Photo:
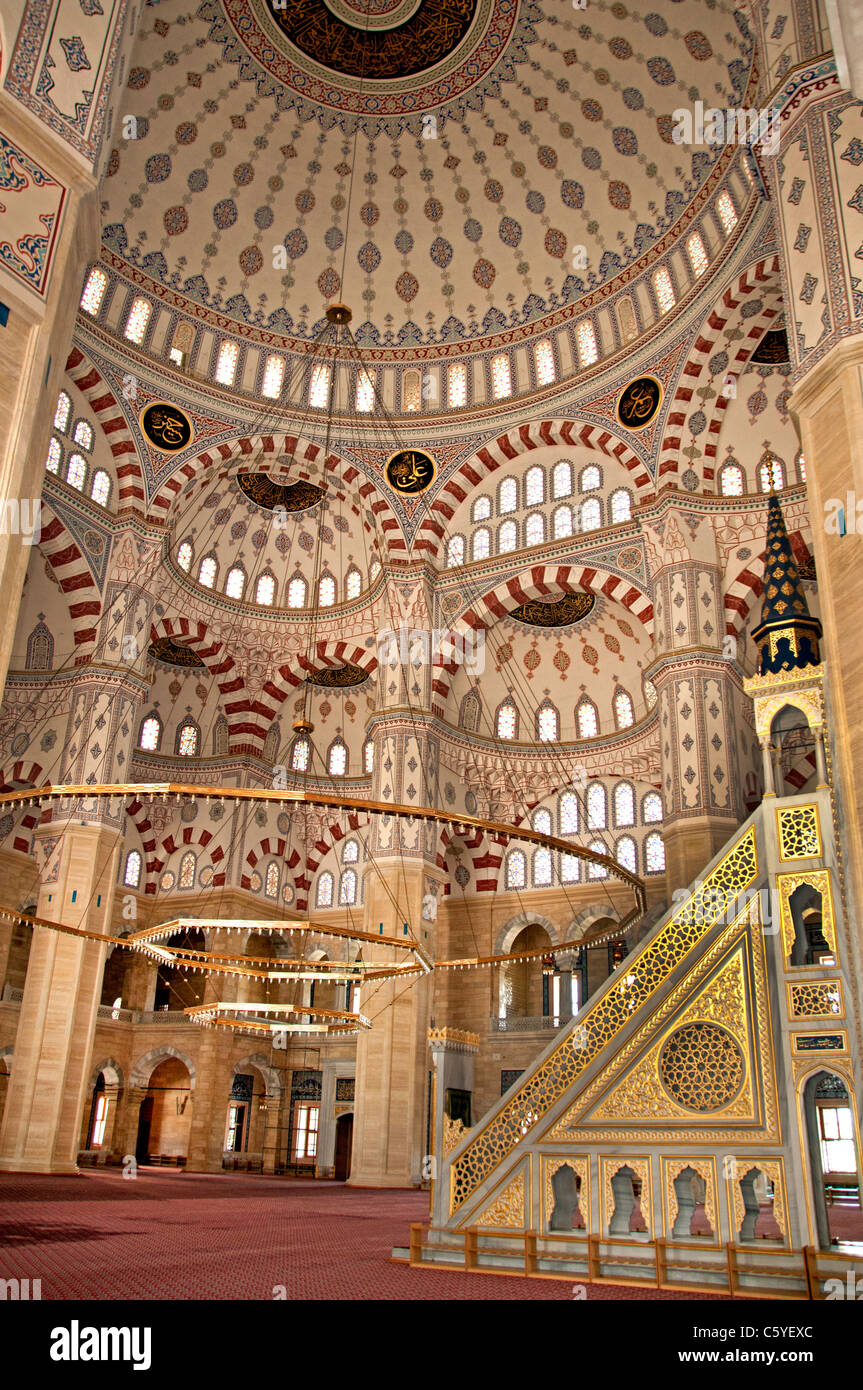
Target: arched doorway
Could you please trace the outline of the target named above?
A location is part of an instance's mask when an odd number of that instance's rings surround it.
[[[351,1168],[353,1124],[353,1113],[341,1114],[337,1119],[336,1124],[335,1152],[334,1163],[334,1178],[338,1181],[346,1181],[350,1174]]]
[[[803,1093],[814,1206],[819,1245],[829,1247],[850,1242],[863,1242],[863,1210],[861,1206],[861,1172],[853,1100],[845,1079],[833,1072],[821,1071],[807,1079]]]
[[[550,1026],[554,1017],[560,1018],[560,1000],[556,998],[554,985],[555,965],[551,954],[553,943],[548,931],[537,922],[523,927],[503,950],[510,953],[544,951],[548,953],[545,960],[540,956],[506,962],[498,969],[498,1020],[502,1029],[527,1029],[532,1025],[536,1028]]]
[[[775,789],[778,796],[788,796],[797,794],[807,789],[812,782],[816,769],[815,735],[802,711],[792,705],[785,705],[772,720],[770,732],[771,743],[776,755]]]
[[[99,1067],[91,1077],[88,1099],[85,1103],[80,1141],[81,1148],[89,1157],[90,1162],[105,1163],[113,1148],[122,1079],[118,1065],[109,1059]]]
[[[138,1163],[153,1163],[170,1166],[185,1166],[188,1154],[192,1114],[190,1073],[182,1060],[172,1056],[158,1063],[150,1075],[146,1095],[142,1101],[139,1116],[136,1150]]]

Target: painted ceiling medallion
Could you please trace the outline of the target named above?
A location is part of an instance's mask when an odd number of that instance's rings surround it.
[[[661,383],[655,378],[650,376],[643,376],[632,380],[620,395],[617,405],[617,415],[620,423],[630,430],[640,430],[650,424],[658,412],[662,399],[663,391]]]
[[[398,492],[404,494],[415,494],[425,491],[433,481],[435,473],[435,464],[431,456],[422,450],[409,448],[400,450],[393,454],[387,463],[386,476],[389,483]]]
[[[373,80],[405,78],[429,69],[449,56],[465,36],[475,15],[479,0],[421,0],[417,3],[397,6],[387,15],[390,24],[385,28],[367,23],[365,15],[349,6],[330,4],[323,0],[267,0],[267,6],[275,22],[290,42],[321,65],[348,76]]]
[[[149,442],[156,448],[164,452],[175,453],[187,447],[193,436],[193,428],[189,417],[177,407],[158,400],[147,405],[141,413],[140,418],[141,429]]]
[[[309,673],[305,678],[307,683],[320,687],[331,688],[346,688],[360,685],[369,679],[368,673],[353,663],[347,663],[341,667],[324,667]]]
[[[238,483],[244,494],[259,507],[268,510],[274,510],[279,506],[290,512],[302,512],[314,507],[324,495],[326,490],[305,480],[284,484],[279,483],[268,474],[238,474]]]
[[[542,627],[562,627],[572,625],[587,616],[592,610],[595,604],[595,595],[583,592],[564,595],[561,599],[551,602],[538,599],[530,601],[510,611],[507,616],[529,626]]]
[[[186,668],[203,668],[205,664],[198,654],[167,636],[158,639],[151,643],[148,649],[149,655],[154,659],[170,665]]]
[[[781,364],[790,362],[789,347],[786,328],[774,328],[766,331],[755,350],[750,359],[751,363],[764,364]]]

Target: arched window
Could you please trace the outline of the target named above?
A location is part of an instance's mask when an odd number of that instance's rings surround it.
[[[659,873],[665,871],[666,865],[664,842],[659,832],[653,832],[646,837],[644,849],[645,853],[645,865],[647,873]]]
[[[285,358],[278,354],[271,353],[266,356],[261,388],[261,394],[267,399],[278,399],[281,393],[284,378],[286,362]]]
[[[139,741],[139,749],[146,751],[158,751],[160,746],[162,730],[161,720],[154,713],[145,718],[141,725]]]
[[[650,792],[644,798],[642,804],[642,819],[643,823],[661,823],[663,819],[663,806],[661,796],[655,792]]]
[[[557,709],[549,700],[545,700],[538,710],[536,720],[536,734],[539,742],[555,742],[559,740],[559,715]]]
[[[561,854],[560,871],[561,882],[565,884],[580,882],[581,876],[581,860],[576,856],[569,854]]]
[[[347,771],[347,747],[341,739],[337,738],[331,744],[328,752],[327,767],[330,776],[345,776]]]
[[[492,514],[492,506],[490,496],[484,495],[475,500],[472,507],[471,518],[472,522],[478,522],[490,519]]]
[[[539,466],[534,466],[527,471],[525,478],[525,506],[534,506],[542,504],[545,499],[545,477],[544,470]]]
[[[319,877],[317,882],[316,905],[319,908],[328,908],[332,906],[334,881],[332,872],[324,871]]]
[[[508,353],[500,353],[491,360],[491,371],[493,396],[496,401],[507,398],[512,395],[512,379],[510,359]]]
[[[342,860],[343,864],[350,864],[357,863],[359,859],[359,847],[358,842],[354,839],[350,838],[345,841],[342,852]]]
[[[634,723],[634,711],[632,699],[624,689],[617,689],[614,698],[614,709],[616,725],[619,730],[631,727]]]
[[[305,772],[309,769],[310,753],[310,741],[304,734],[295,739],[292,748],[290,765],[293,772]]]
[[[198,581],[202,586],[212,589],[214,587],[218,569],[218,564],[214,555],[207,555],[202,560],[199,568]]]
[[[539,387],[554,383],[556,376],[556,372],[553,349],[550,339],[542,339],[534,345],[534,354],[537,383]]]
[[[498,707],[495,718],[495,730],[498,738],[504,740],[512,740],[516,738],[518,727],[518,713],[514,702],[511,698],[507,698]]]
[[[579,359],[581,367],[587,367],[594,364],[598,359],[598,351],[596,335],[593,323],[588,319],[582,319],[576,326],[576,337]]]
[[[110,478],[107,472],[103,470],[97,470],[93,477],[91,488],[91,499],[101,506],[106,506],[109,500],[111,483]]]
[[[54,641],[50,630],[42,619],[44,615],[40,615],[40,620],[29,636],[27,644],[26,665],[26,670],[47,670],[51,668],[53,661]]]
[[[360,570],[355,567],[350,567],[347,573],[345,581],[345,585],[346,599],[351,600],[358,598],[362,590],[362,578]]]
[[[517,486],[515,479],[511,477],[507,477],[500,483],[498,495],[498,512],[500,516],[516,511],[518,505]]]
[[[498,547],[499,553],[509,553],[516,550],[518,545],[518,539],[517,526],[516,522],[510,519],[501,523],[498,535]]]
[[[780,491],[785,487],[784,466],[780,460],[765,452],[759,465],[759,478],[761,490],[764,494],[773,491]]]
[[[617,828],[635,825],[635,801],[634,788],[630,782],[618,782],[615,788],[614,795],[614,820]]]
[[[555,540],[572,537],[573,533],[573,514],[570,506],[563,504],[555,509],[553,516],[553,535]]]
[[[134,299],[127,318],[124,333],[125,339],[139,345],[143,342],[152,309],[152,304],[144,298],[139,296]]]
[[[637,848],[634,839],[629,836],[624,836],[617,840],[615,848],[616,861],[633,874],[637,872]]]
[[[591,497],[584,501],[581,506],[580,519],[582,532],[588,532],[600,528],[602,523],[601,518],[601,507],[599,499]]]
[[[177,563],[184,571],[189,572],[191,568],[192,561],[194,557],[194,552],[192,544],[189,540],[185,540],[180,545],[177,552]]]
[[[576,707],[576,723],[579,739],[592,738],[598,736],[599,731],[598,716],[596,707],[588,697],[582,696]]]
[[[607,825],[607,801],[605,788],[601,782],[591,782],[587,790],[587,811],[588,829],[605,829]]]
[[[720,472],[720,495],[728,497],[744,496],[745,486],[743,469],[735,462],[724,465]]]
[[[446,563],[448,568],[459,567],[464,563],[465,545],[464,539],[461,535],[457,535],[450,538],[447,544],[446,557]]]
[[[83,491],[87,470],[86,462],[80,454],[72,453],[67,467],[66,478],[67,483],[79,491]]]
[[[552,477],[552,488],[554,500],[570,497],[573,491],[572,480],[572,468],[570,463],[564,459],[554,465]]]
[[[478,732],[480,723],[481,707],[479,696],[474,689],[467,693],[462,702],[459,713],[459,726],[469,732]]]
[[[657,700],[657,693],[654,684],[646,675],[643,679],[643,687],[646,703],[649,710],[651,710],[656,706]]]
[[[246,575],[244,569],[240,566],[234,566],[228,573],[225,586],[225,592],[227,596],[238,600],[242,598],[246,581]]]
[[[62,457],[62,449],[58,440],[52,437],[49,443],[48,452],[45,463],[45,469],[53,474],[58,475],[60,464]]]
[[[357,897],[357,873],[352,869],[346,869],[343,873],[341,878],[340,895],[340,904],[344,906],[347,905],[355,905]]]
[[[627,489],[617,489],[611,494],[610,503],[612,524],[619,524],[630,521],[632,517],[632,497]]]
[[[608,870],[604,865],[592,862],[589,862],[588,877],[591,879],[605,879],[608,875]],[[607,847],[598,839],[590,843],[589,848],[596,853],[603,854],[607,854]]]
[[[533,885],[538,887],[551,885],[553,876],[552,855],[548,848],[540,847],[533,852],[532,863]]]
[[[275,598],[276,584],[275,577],[269,572],[264,572],[258,579],[255,592],[255,602],[262,606],[273,606]]]
[[[229,386],[234,384],[239,357],[239,345],[233,341],[225,339],[221,343],[215,369],[215,379],[217,383]]]
[[[412,412],[419,410],[421,403],[421,380],[419,371],[413,370],[404,371],[402,379],[402,399],[404,410]]]
[[[229,751],[229,731],[227,719],[221,714],[215,722],[213,730],[213,756],[226,756]]]
[[[687,239],[687,250],[694,275],[698,277],[705,271],[708,265],[708,257],[700,234],[696,230]]]
[[[448,368],[447,379],[447,401],[450,409],[456,409],[464,407],[467,402],[467,370],[466,363],[451,363]]]
[[[301,574],[297,573],[292,578],[288,586],[288,607],[294,609],[299,609],[306,606],[307,584],[305,579]]]
[[[62,433],[66,432],[71,409],[71,401],[69,396],[62,390],[58,396],[53,424],[54,428]]]
[[[806,484],[806,463],[804,454],[802,451],[798,453],[796,462],[800,481]]]
[[[334,577],[330,574],[325,572],[321,576],[319,582],[319,606],[324,607],[334,606],[336,599],[336,583]]]
[[[726,190],[722,190],[718,196],[716,206],[723,230],[727,236],[737,223],[737,213],[732,198]]]
[[[582,469],[579,479],[579,493],[584,493],[600,489],[602,485],[602,478],[601,471],[598,465],[592,464]]]
[[[177,734],[176,751],[179,756],[192,757],[197,755],[199,743],[199,730],[197,724],[191,720],[186,720],[180,727]]]
[[[267,868],[265,880],[265,895],[273,899],[277,899],[279,890],[279,867],[276,862],[271,861]]]
[[[357,374],[355,401],[355,408],[358,413],[368,413],[374,410],[377,370],[373,368],[369,369],[361,368]]]
[[[532,828],[540,832],[548,835],[552,835],[552,818],[550,810],[542,806],[534,811],[532,817]]]
[[[507,889],[519,889],[524,887],[526,882],[526,855],[520,850],[513,850],[507,855],[505,873],[505,885]]]
[[[142,864],[142,856],[138,851],[133,849],[127,854],[123,879],[124,886],[134,888],[138,888],[140,884]]]
[[[80,307],[93,316],[98,315],[108,282],[108,275],[101,267],[93,266],[90,271],[84,286],[80,302]]]
[[[662,266],[654,274],[653,281],[654,289],[661,314],[667,313],[674,305],[676,301],[675,293],[668,267]]]
[[[577,834],[579,825],[579,804],[577,795],[574,791],[568,790],[561,794],[559,805],[559,822],[561,835]]]
[[[92,451],[93,439],[93,429],[86,420],[80,419],[75,422],[73,437],[73,442],[88,452]]]
[[[178,884],[179,889],[192,889],[195,883],[196,869],[196,857],[194,853],[189,850],[183,857],[181,861]]]
[[[526,545],[530,546],[542,543],[545,539],[545,517],[540,513],[532,513],[527,519],[525,526],[525,539]]]
[[[474,561],[483,560],[489,556],[490,550],[490,532],[488,528],[483,526],[474,533],[472,540],[472,558]]]
[[[370,738],[365,741],[363,748],[363,767],[366,775],[372,775],[374,771],[374,740]]]

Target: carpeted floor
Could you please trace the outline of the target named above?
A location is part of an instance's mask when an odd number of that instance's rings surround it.
[[[113,1169],[67,1177],[0,1173],[0,1278],[42,1278],[42,1300],[85,1299],[203,1299],[272,1300],[276,1286],[284,1286],[286,1299],[395,1300],[572,1300],[574,1280],[540,1280],[445,1271],[424,1271],[389,1261],[392,1246],[407,1246],[410,1223],[428,1218],[428,1194],[404,1190],[366,1191],[330,1183],[248,1176],[183,1174],[143,1169],[132,1182]],[[696,1298],[693,1294],[663,1294],[649,1290],[602,1285],[588,1287],[589,1300]]]

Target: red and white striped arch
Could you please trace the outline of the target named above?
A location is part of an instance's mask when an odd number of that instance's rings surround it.
[[[147,870],[156,874],[161,873],[171,856],[176,853],[197,846],[206,851],[214,838],[214,832],[206,829],[195,829],[190,826],[184,826],[179,834],[171,833],[163,841],[152,861],[148,861]],[[218,845],[208,852],[208,857],[214,869],[213,887],[225,885],[226,877],[224,869],[216,873],[217,866],[224,860],[225,854],[224,848]],[[147,891],[151,891],[148,884]]]
[[[276,671],[273,677],[265,683],[262,694],[267,698],[256,702],[255,708],[266,722],[258,727],[259,737],[264,738],[277,713],[291,693],[303,683],[310,672],[326,667],[336,668],[348,663],[358,666],[370,676],[376,672],[378,663],[373,650],[357,646],[351,641],[322,640],[316,643],[312,654],[298,653]]]
[[[737,635],[744,629],[753,607],[763,593],[764,551],[759,555],[753,555],[729,582],[724,593],[724,607],[726,622],[726,634]],[[788,536],[792,551],[798,564],[809,557],[809,550],[801,531],[791,531]],[[765,496],[765,519],[764,528],[766,534],[766,500]]]
[[[483,480],[499,469],[508,467],[514,459],[530,451],[547,447],[585,447],[619,461],[631,474],[630,481],[638,501],[653,494],[653,481],[643,461],[628,444],[606,428],[564,419],[531,422],[515,427],[479,448],[449,479],[430,507],[428,516],[421,524],[412,548],[435,557],[440,555],[442,542],[458,507]]]
[[[106,437],[116,465],[118,510],[128,507],[135,507],[144,513],[146,506],[144,479],[138,456],[137,448],[122,407],[98,370],[78,346],[73,346],[66,363],[66,373],[80,391],[84,394]]]
[[[65,526],[47,500],[43,499],[39,547],[56,575],[59,584],[68,601],[75,652],[75,665],[85,664],[90,658],[96,642],[98,625],[102,610],[101,593],[87,561]]]
[[[223,697],[223,706],[228,725],[230,753],[259,753],[260,749],[250,740],[259,736],[258,713],[249,699],[244,683],[232,658],[225,654],[222,643],[212,638],[205,624],[179,616],[167,616],[151,623],[150,642],[162,637],[168,637],[195,652],[201,659],[209,674],[216,678],[219,689]],[[266,736],[265,728],[262,737]]]
[[[285,470],[280,461],[287,454],[293,461],[290,471],[290,481],[302,479],[321,485],[325,484],[337,500],[346,501],[383,553],[407,555],[407,546],[401,526],[388,501],[371,480],[353,464],[334,453],[327,455],[319,443],[295,435],[279,434],[244,437],[218,445],[180,464],[174,474],[164,482],[152,500],[151,510],[158,519],[165,521],[178,495],[190,480],[199,480],[201,487],[209,487],[222,478],[233,477],[253,462],[254,471],[282,475]],[[362,499],[364,510],[348,500],[355,492]],[[324,472],[311,473],[310,464]]]
[[[667,419],[657,473],[657,485],[667,484],[681,472],[681,450],[688,441],[685,424],[693,411],[704,410],[708,417],[702,463],[703,482],[713,482],[717,444],[729,398],[719,390],[711,402],[706,402],[694,392],[710,377],[708,361],[722,344],[727,330],[739,327],[744,335],[729,358],[723,377],[729,373],[738,376],[765,332],[782,311],[778,255],[772,253],[748,267],[724,290],[707,317],[682,370]],[[771,295],[770,301],[748,319],[743,317],[742,308],[754,295]]]
[[[29,763],[19,760],[9,769],[0,772],[0,793],[51,784],[43,779],[43,767],[36,763]],[[39,824],[42,810],[38,807],[26,807],[15,830],[11,848],[28,855],[30,851],[30,839],[21,834],[22,829],[30,832]]]

